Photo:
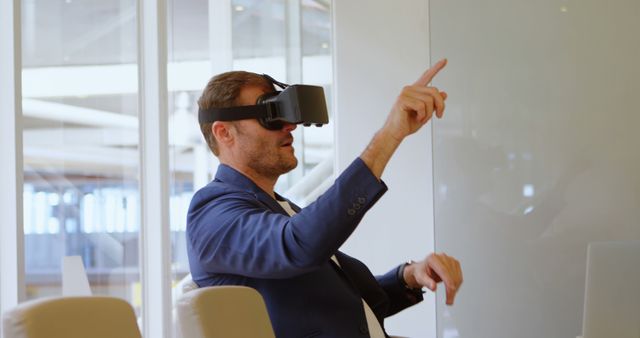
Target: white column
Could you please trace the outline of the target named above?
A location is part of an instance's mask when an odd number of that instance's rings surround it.
[[[198,144],[193,147],[194,158],[193,179],[193,188],[195,192],[209,183],[211,179],[209,174],[211,171],[212,166],[210,160],[211,156],[216,162],[217,167],[217,157],[212,156],[210,151],[206,144]]]
[[[24,250],[22,197],[23,193],[22,131],[21,121],[22,117],[21,98],[21,37],[20,32],[21,22],[20,0],[0,1],[0,121],[0,188],[0,214],[2,218],[0,225],[0,276],[0,314],[16,306],[24,297]],[[2,323],[0,323],[0,336],[2,331]]]
[[[210,72],[209,77],[228,71],[233,70],[232,29],[232,11],[231,0],[209,0],[209,30]],[[217,157],[209,155],[209,161],[210,165],[206,168],[210,177],[214,177],[218,163]],[[200,181],[196,182],[196,177],[194,177],[194,190],[204,186],[200,185]]]
[[[232,70],[233,65],[232,46],[232,33],[231,0],[209,0],[209,45],[211,65],[211,76],[224,72]]]
[[[336,158],[338,172],[342,170],[360,154],[376,131],[382,126],[390,108],[404,85],[411,84],[429,65],[429,22],[428,1],[421,0],[393,1],[377,1],[353,0],[333,2],[334,42],[334,73],[336,120]],[[390,189],[387,193],[368,214],[343,249],[364,261],[374,273],[383,273],[407,259],[420,259],[433,250],[434,244],[432,169],[430,124],[404,141],[389,164],[383,176]],[[388,334],[415,337],[436,337],[435,305],[433,294],[426,293],[424,302],[385,321]]]
[[[285,13],[286,23],[286,53],[287,83],[300,83],[302,80],[302,21],[300,0],[287,0],[286,3]]]
[[[162,338],[171,337],[171,273],[169,213],[169,180],[168,137],[167,48],[166,15],[166,2],[162,0],[142,0],[139,4],[139,58],[140,152],[141,156],[140,171],[141,202],[142,213],[140,237],[141,249],[141,275],[143,299],[143,333],[145,337]]]
[[[300,0],[287,0],[285,6],[286,49],[286,83],[293,84],[302,82],[302,60],[301,7]],[[289,183],[289,187],[293,185],[301,179],[304,175],[304,165],[305,161],[304,150],[304,129],[301,124],[293,133],[294,139],[293,145],[296,150],[296,156],[299,161],[298,167],[291,171],[287,176]]]

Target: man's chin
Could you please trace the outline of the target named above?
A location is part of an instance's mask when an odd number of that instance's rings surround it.
[[[297,158],[294,157],[292,161],[289,163],[286,164],[288,165],[283,168],[285,171],[282,173],[285,174],[291,171],[297,167],[298,163],[298,162]]]

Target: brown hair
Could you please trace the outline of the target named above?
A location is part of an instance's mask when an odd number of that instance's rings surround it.
[[[258,74],[244,71],[230,71],[214,76],[208,83],[201,96],[198,101],[199,109],[220,108],[239,106],[238,98],[243,88],[252,86],[263,87],[267,92],[274,91],[273,85],[264,77]],[[206,142],[214,155],[218,156],[219,152],[217,143],[211,129],[213,123],[201,123],[200,128]]]

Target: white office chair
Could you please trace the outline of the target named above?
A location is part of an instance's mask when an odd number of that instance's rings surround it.
[[[5,338],[142,338],[136,322],[136,316],[130,304],[121,299],[110,297],[59,297],[57,298],[45,298],[26,302],[7,312],[3,317],[3,330]]]
[[[228,332],[222,333],[213,331],[223,329],[221,326],[227,327],[229,323],[233,330],[237,328],[233,325],[238,325],[237,321],[232,320],[219,326],[213,322],[218,320],[210,318],[208,312],[210,307],[214,307],[218,306],[218,311],[224,311],[224,305],[227,300],[223,300],[217,295],[211,295],[210,293],[220,292],[229,294],[229,291],[220,290],[226,288],[244,288],[236,286],[206,288],[200,289],[200,293],[191,293],[199,289],[197,285],[192,279],[189,273],[175,285],[173,289],[174,311],[174,322],[178,329],[176,333],[177,338],[201,338],[224,337],[254,337],[249,333],[238,333]],[[252,291],[245,291],[253,294],[254,301],[257,302],[256,295],[260,297],[259,302],[263,305],[257,305],[265,310],[258,310],[258,316],[263,322],[267,320],[270,334],[264,337],[272,337],[274,336],[264,302],[257,291],[247,288]],[[211,331],[213,335],[208,335],[204,331],[203,325],[211,325]],[[245,325],[253,320],[253,318],[246,318],[246,314],[242,314]],[[204,300],[208,293],[212,299],[208,300]],[[390,338],[408,338],[400,336],[390,336]],[[201,291],[207,289],[215,289],[210,291]],[[258,338],[264,336],[254,335]],[[204,303],[198,303],[196,299]],[[238,292],[236,289],[231,292]],[[264,323],[261,326],[266,327]],[[238,311],[237,307],[234,311]]]
[[[179,322],[183,337],[194,338],[241,338],[245,337],[260,338],[271,338],[275,337],[264,301],[259,293],[251,288],[239,286],[218,286],[216,287],[207,287],[187,292],[177,301],[177,310]]]
[[[184,294],[191,291],[198,289],[198,285],[192,280],[191,274],[186,274],[178,283],[173,286],[172,291],[172,317],[175,330],[174,333],[175,338],[184,338],[182,335],[182,330],[180,327],[180,322],[178,319],[177,308],[177,304]]]

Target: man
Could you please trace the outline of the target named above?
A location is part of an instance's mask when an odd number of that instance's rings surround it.
[[[210,149],[221,160],[215,180],[196,193],[189,208],[187,234],[189,261],[194,280],[199,286],[226,285],[244,285],[258,290],[265,300],[276,337],[385,337],[383,319],[422,300],[422,286],[435,291],[438,282],[445,283],[448,304],[453,304],[456,293],[462,282],[462,273],[458,261],[443,253],[429,255],[425,260],[400,265],[383,276],[374,277],[363,263],[337,250],[354,230],[366,212],[387,189],[380,178],[387,163],[403,139],[419,130],[433,116],[442,117],[447,94],[427,85],[446,64],[444,59],[428,70],[412,85],[404,88],[393,106],[385,123],[359,157],[338,177],[333,185],[313,203],[304,209],[299,208],[273,191],[277,178],[296,167],[297,161],[292,147],[294,124],[284,123],[278,130],[268,130],[256,119],[202,123],[201,129]],[[199,101],[200,109],[219,108],[254,105],[263,94],[273,92],[273,84],[263,76],[245,72],[229,72],[214,77],[208,84]]]

